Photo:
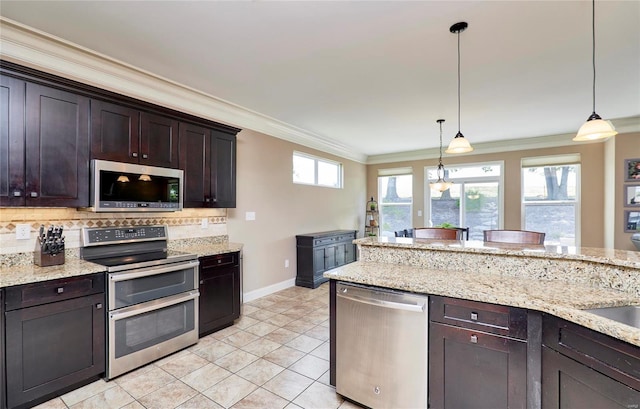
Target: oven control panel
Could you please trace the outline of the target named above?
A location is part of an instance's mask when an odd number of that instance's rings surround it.
[[[83,228],[82,235],[83,246],[110,244],[121,242],[135,242],[153,240],[167,240],[168,234],[166,226],[137,226],[135,227],[119,227],[97,228]]]

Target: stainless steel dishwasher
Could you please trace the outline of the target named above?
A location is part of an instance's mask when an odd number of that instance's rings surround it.
[[[345,397],[372,408],[427,408],[428,372],[428,297],[419,295],[337,282],[336,290],[336,391]]]

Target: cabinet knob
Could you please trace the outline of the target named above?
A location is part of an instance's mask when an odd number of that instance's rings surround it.
[[[145,159],[149,158],[148,157],[148,155],[146,154],[142,154],[142,158]]]
[[[478,340],[477,334],[476,336],[475,334],[470,336],[470,342],[476,344],[477,344]]]
[[[64,292],[64,288],[62,287],[58,287],[56,291],[57,291],[58,294],[62,294]]]
[[[103,306],[102,303],[98,303],[97,305],[96,303],[96,309],[102,309]]]
[[[38,193],[36,192],[30,192],[30,197],[34,198],[38,197]]]
[[[476,321],[478,320],[478,316],[477,312],[471,312],[470,317],[471,320]]]
[[[14,197],[20,197],[22,196],[22,192],[18,191],[14,191],[13,194]]]
[[[200,280],[199,283],[199,284],[203,284],[204,282],[204,280]]]
[[[218,264],[221,264],[222,262],[221,258],[220,260],[219,258],[217,261]]]
[[[138,153],[137,152],[133,152],[132,155],[132,157],[137,158],[138,157]]]

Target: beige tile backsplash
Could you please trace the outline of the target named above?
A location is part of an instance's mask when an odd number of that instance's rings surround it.
[[[0,208],[0,254],[8,254],[28,252],[34,251],[37,232],[41,225],[63,225],[67,249],[80,247],[80,232],[83,227],[129,226],[166,224],[169,228],[169,239],[174,240],[178,239],[227,235],[227,209],[185,209],[179,212],[145,213],[97,213],[82,211],[72,208],[33,208],[14,207],[10,208]],[[31,237],[27,240],[17,240],[15,234],[17,224],[31,224]],[[202,218],[209,219],[207,228],[202,228]]]

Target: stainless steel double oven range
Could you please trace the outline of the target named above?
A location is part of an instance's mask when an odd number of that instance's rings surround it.
[[[106,379],[110,379],[198,342],[198,256],[167,250],[168,232],[167,226],[138,226],[140,227],[82,228],[81,258],[107,267],[107,329],[108,343]]]

